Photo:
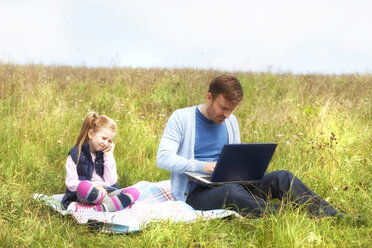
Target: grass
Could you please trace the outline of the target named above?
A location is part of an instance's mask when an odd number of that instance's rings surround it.
[[[176,109],[203,103],[208,84],[212,78],[224,72],[208,70],[175,69],[94,68],[58,66],[0,64],[0,152],[0,178],[2,182],[0,189],[0,247],[89,247],[103,245],[110,247],[312,247],[369,247],[372,243],[371,213],[372,137],[371,133],[372,107],[372,75],[305,75],[234,72],[244,87],[244,100],[235,112],[239,120],[242,142],[278,142],[278,147],[268,171],[283,169],[290,170],[314,191],[334,205],[351,214],[362,214],[367,219],[362,226],[351,222],[337,222],[330,218],[310,218],[303,209],[290,209],[275,215],[271,214],[259,219],[240,219],[201,221],[185,224],[166,222],[152,224],[142,232],[126,235],[109,235],[89,230],[86,226],[77,225],[70,217],[62,217],[33,199],[32,193],[52,194],[64,192],[65,164],[68,152],[74,143],[86,113],[92,110],[112,117],[118,125],[115,154],[121,187],[128,186],[141,180],[156,181],[169,179],[169,172],[158,168],[156,164],[157,147],[168,117]]]

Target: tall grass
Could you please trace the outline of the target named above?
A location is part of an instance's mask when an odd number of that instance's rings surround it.
[[[165,222],[152,224],[142,232],[126,235],[108,235],[90,231],[87,227],[78,225],[70,218],[61,216],[31,198],[33,193],[55,194],[64,192],[65,164],[67,153],[74,143],[85,115],[90,110],[111,116],[118,123],[115,154],[121,187],[128,186],[141,180],[154,181],[169,179],[169,172],[158,168],[156,164],[157,147],[168,117],[176,109],[203,103],[208,85],[212,78],[224,72],[207,70],[173,69],[96,68],[57,66],[0,64],[0,117],[1,121],[0,138],[0,178],[2,182],[0,189],[0,246],[8,247],[17,246],[94,246],[161,247],[165,246],[188,247],[324,247],[371,246],[371,213],[372,137],[371,133],[372,95],[372,75],[303,75],[235,72],[244,87],[244,100],[235,112],[239,120],[242,142],[275,142],[279,145],[268,170],[289,169],[312,189],[335,206],[351,214],[361,214],[368,219],[362,226],[354,223],[339,223],[330,218],[311,219],[303,210],[290,208],[283,212],[258,219],[241,219],[200,221],[190,224]]]

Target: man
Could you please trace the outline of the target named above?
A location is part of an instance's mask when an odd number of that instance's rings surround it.
[[[260,216],[266,212],[272,212],[279,208],[280,204],[268,204],[267,200],[271,198],[277,198],[281,200],[290,200],[296,204],[308,203],[308,211],[317,216],[329,215],[333,216],[338,213],[331,205],[310,190],[297,178],[288,171],[277,171],[266,174],[260,181],[258,185],[250,186],[244,186],[237,184],[227,184],[214,188],[201,186],[188,180],[188,176],[183,173],[187,171],[212,173],[215,167],[222,148],[225,144],[240,143],[240,134],[237,119],[232,113],[243,98],[243,89],[237,78],[227,75],[222,75],[212,80],[206,98],[206,103],[202,105],[176,110],[169,118],[159,145],[157,156],[158,167],[171,171],[171,182],[172,192],[177,200],[185,201],[197,210],[207,210],[223,208],[230,208],[244,215],[250,214],[256,216]]]

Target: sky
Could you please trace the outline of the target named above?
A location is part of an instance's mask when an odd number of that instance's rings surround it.
[[[0,62],[22,64],[35,63],[49,65],[66,65],[96,67],[107,66],[173,68],[193,68],[235,71],[293,73],[321,73],[325,74],[372,73],[372,1],[368,0],[187,0],[57,0],[0,0]]]

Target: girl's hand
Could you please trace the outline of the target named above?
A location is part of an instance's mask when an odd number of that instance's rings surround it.
[[[107,191],[101,186],[96,186],[94,187],[105,194],[103,195],[108,195]]]
[[[103,151],[104,154],[113,154],[114,148],[115,148],[115,144],[113,143],[112,143],[104,150]]]

